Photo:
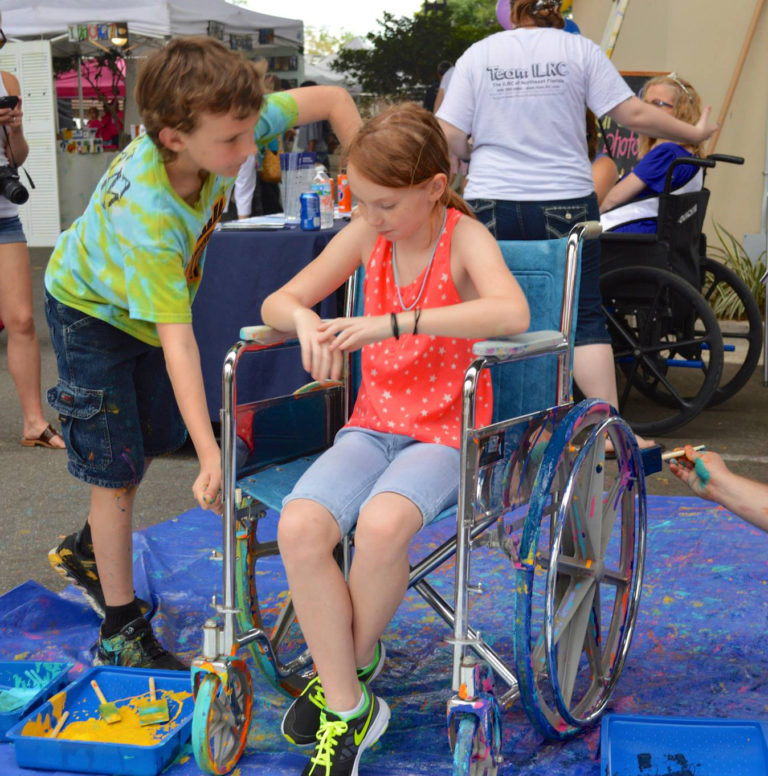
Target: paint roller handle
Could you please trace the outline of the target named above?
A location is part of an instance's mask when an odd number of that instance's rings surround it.
[[[151,702],[156,702],[156,692],[155,681],[154,677],[149,677],[149,697]]]
[[[103,693],[100,688],[95,679],[92,679],[90,683],[101,704],[106,704],[107,701]]]
[[[51,738],[56,738],[61,731],[69,715],[69,711],[64,711],[58,720],[50,735]]]

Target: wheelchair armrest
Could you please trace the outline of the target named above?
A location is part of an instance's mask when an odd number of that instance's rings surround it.
[[[281,332],[265,325],[253,325],[240,328],[240,336],[241,340],[267,346],[265,345],[285,344],[298,341],[294,333]]]
[[[552,330],[548,331],[538,331],[519,334],[513,337],[479,341],[473,345],[473,354],[477,356],[495,358],[499,360],[515,361],[534,356],[558,352],[568,348],[568,342],[562,332]]]

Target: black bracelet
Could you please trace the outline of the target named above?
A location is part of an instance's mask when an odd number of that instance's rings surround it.
[[[415,313],[413,330],[412,334],[415,335],[418,333],[418,325],[421,314],[421,308],[415,308]]]
[[[399,328],[396,313],[392,312],[390,315],[391,325],[393,336],[398,341],[400,332],[399,333]]]

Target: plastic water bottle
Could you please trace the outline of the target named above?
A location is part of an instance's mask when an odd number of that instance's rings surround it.
[[[331,180],[323,166],[317,165],[316,172],[312,184],[311,190],[319,195],[320,203],[320,229],[329,229],[333,227],[334,215],[332,188]]]

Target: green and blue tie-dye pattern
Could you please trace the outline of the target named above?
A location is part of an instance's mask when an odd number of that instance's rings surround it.
[[[45,277],[46,289],[60,302],[104,321],[148,344],[159,346],[156,323],[192,322],[191,305],[200,282],[207,243],[223,211],[233,179],[209,175],[193,208],[179,197],[170,185],[161,156],[149,137],[141,136],[135,140],[114,160],[96,188],[84,213],[59,239],[49,262]],[[290,95],[279,93],[266,97],[255,132],[256,141],[263,143],[294,125],[297,117],[296,103]]]

